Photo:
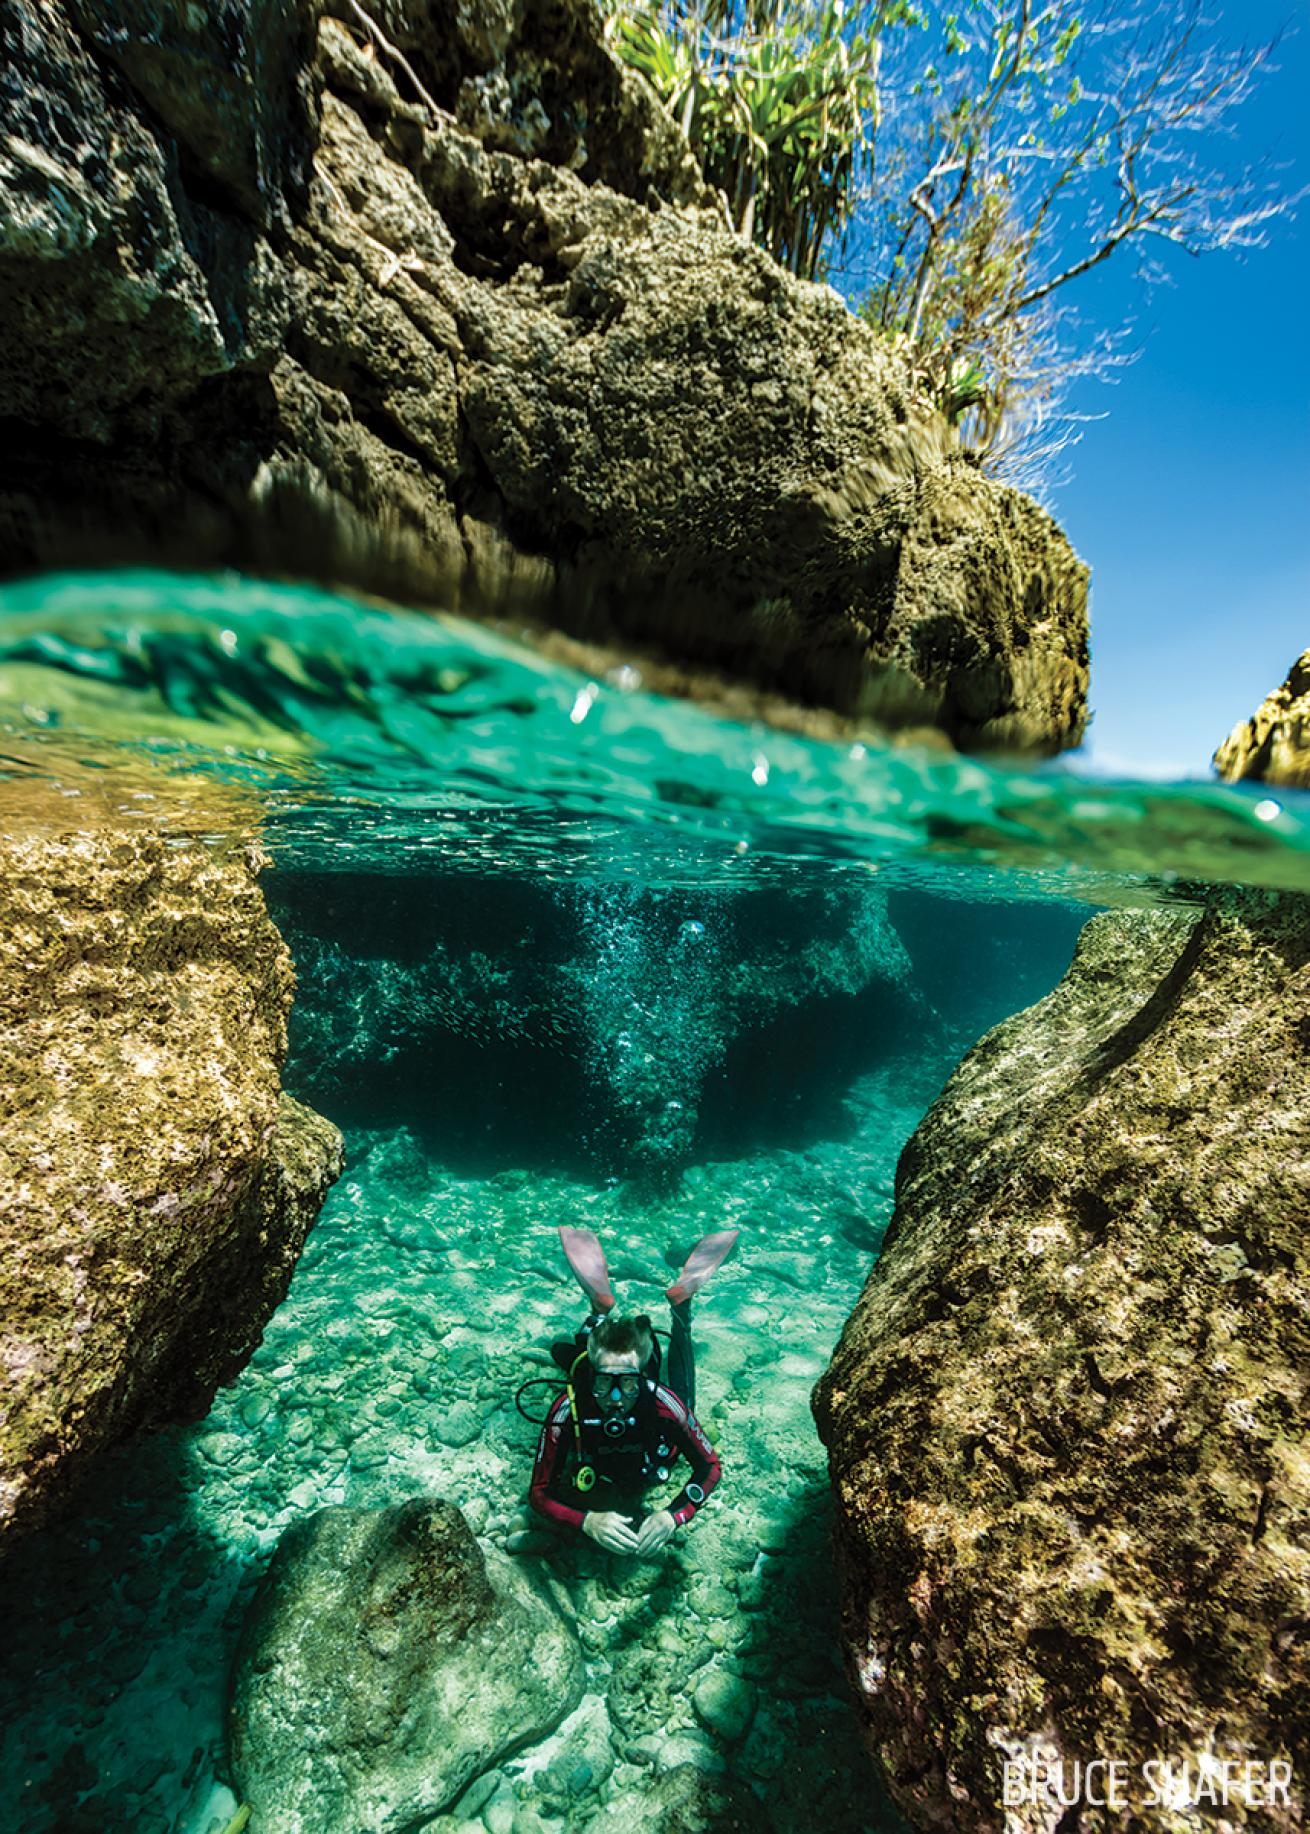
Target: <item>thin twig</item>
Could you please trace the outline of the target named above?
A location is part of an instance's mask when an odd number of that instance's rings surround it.
[[[355,222],[353,226],[357,235],[383,256],[382,267],[376,283],[380,288],[387,286],[398,271],[416,272],[425,268],[422,259],[411,249],[399,255]],[[329,175],[315,162],[314,169],[343,215],[352,213],[341,191]]]
[[[398,65],[405,73],[421,100],[435,119],[456,124],[456,116],[441,107],[426,89],[407,58],[385,35],[375,21],[356,0],[345,0],[351,11],[371,35],[381,51]]]

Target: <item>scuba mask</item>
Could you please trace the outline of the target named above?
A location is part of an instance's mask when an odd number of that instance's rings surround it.
[[[592,1376],[593,1393],[602,1417],[602,1431],[610,1440],[623,1438],[635,1424],[635,1410],[641,1391],[642,1379],[638,1371],[604,1372],[593,1369]]]

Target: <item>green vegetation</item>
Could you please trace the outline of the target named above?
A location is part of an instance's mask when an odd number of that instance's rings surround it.
[[[1115,0],[903,0],[845,8],[833,0],[610,0],[607,32],[620,55],[646,75],[683,125],[738,229],[802,277],[829,277],[838,240],[869,277],[862,315],[908,356],[920,382],[991,471],[1038,485],[1077,431],[1064,406],[1073,382],[1129,362],[1127,327],[1089,328],[1069,310],[1066,289],[1127,247],[1147,284],[1164,274],[1158,256],[1170,246],[1190,253],[1263,244],[1270,220],[1290,213],[1304,192],[1289,194],[1272,163],[1236,170],[1225,162],[1233,115],[1270,69],[1277,44],[1223,48],[1191,0],[1147,0],[1134,10]],[[849,258],[843,284],[854,291]]]
[[[901,4],[845,5],[842,0],[692,0],[685,4],[611,2],[605,29],[619,56],[645,76],[682,125],[710,182],[723,193],[734,226],[802,278],[815,278],[823,273],[825,246],[850,218],[858,183],[871,169],[877,102],[876,77],[880,32],[906,10]]]

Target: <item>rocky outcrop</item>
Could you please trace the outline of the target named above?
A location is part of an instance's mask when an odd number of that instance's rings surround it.
[[[1197,1767],[1201,1758],[1289,1762],[1296,1785],[1281,1801],[1230,1795],[1225,1826],[1300,1828],[1310,1750],[1310,1472],[1304,1450],[1310,1411],[1310,902],[1290,895],[1222,893],[1203,912],[1122,912],[1092,919],[1065,980],[1043,1001],[992,1030],[965,1058],[902,1155],[888,1242],[814,1397],[836,1492],[846,1654],[872,1749],[904,1811],[919,1828],[1046,1833],[1127,1827],[1135,1810],[1166,1834],[1197,1825],[1195,1810],[1149,1808],[1148,1760]],[[1067,1802],[1080,1796],[1072,1765],[1099,1757],[1125,1760],[1124,1808],[1065,1810],[1041,1787],[1034,1803],[1004,1807],[1004,1762],[1062,1764]]]
[[[307,0],[196,8],[175,0],[72,0],[41,6],[7,7],[0,64],[0,299],[7,331],[0,363],[0,567],[134,556],[270,566],[555,627],[592,642],[621,643],[857,717],[902,726],[934,722],[960,745],[1059,749],[1082,736],[1087,675],[1085,570],[1041,509],[967,465],[896,355],[827,288],[798,281],[731,233],[672,122],[604,47],[593,0],[527,0],[471,9],[443,0],[337,0],[322,13]]]
[[[388,1088],[412,1120],[442,1113],[450,1130],[455,1084],[494,1081],[506,1109],[547,1117],[550,1084],[568,1092],[571,1108],[559,1126],[573,1138],[582,1114],[592,1161],[616,1173],[662,1176],[677,1172],[693,1156],[706,1082],[774,1025],[840,1000],[892,1052],[908,1036],[920,1044],[936,1025],[879,890],[803,892],[656,889],[617,881],[552,888],[522,880],[464,878],[453,898],[450,881],[417,876],[365,882],[337,874],[282,874],[269,888],[274,912],[296,960],[299,987],[292,1023],[289,1075],[297,1092],[337,1113],[350,1114]]]
[[[279,1091],[293,979],[290,959],[267,915],[256,877],[258,850],[237,845],[219,851],[121,831],[7,838],[0,855],[0,1544],[46,1519],[101,1450],[139,1429],[203,1415],[217,1387],[243,1367],[289,1283],[302,1244],[341,1161],[341,1136],[329,1123]]]
[[[247,1616],[234,1668],[228,1716],[229,1752],[241,1796],[253,1804],[259,1822],[289,1834],[334,1834],[346,1828],[397,1834],[427,1822],[513,1749],[541,1738],[567,1717],[582,1696],[583,1662],[573,1631],[508,1557],[481,1549],[459,1510],[447,1502],[416,1498],[383,1510],[328,1508],[297,1524],[284,1535]]]
[[[1250,720],[1239,723],[1213,756],[1214,769],[1228,781],[1252,778],[1296,788],[1310,788],[1310,650],[1305,651],[1292,666],[1284,683],[1267,697]]]

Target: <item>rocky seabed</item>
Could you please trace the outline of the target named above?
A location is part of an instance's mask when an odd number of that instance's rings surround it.
[[[458,1179],[430,1163],[404,1129],[356,1136],[283,1302],[252,1361],[197,1428],[172,1429],[106,1459],[72,1519],[18,1547],[3,1576],[8,1704],[0,1785],[30,1831],[130,1827],[137,1834],[218,1834],[238,1807],[223,1738],[225,1704],[237,1638],[261,1576],[287,1527],[333,1505],[379,1509],[420,1495],[455,1501],[489,1557],[507,1556],[576,1631],[585,1667],[580,1699],[551,1735],[476,1775],[455,1802],[431,1804],[441,1834],[552,1834],[572,1829],[699,1825],[740,1811],[758,1826],[864,1834],[896,1827],[861,1746],[838,1653],[828,1480],[808,1401],[890,1215],[894,1161],[925,1105],[875,1077],[853,1092],[860,1114],[848,1140],[692,1168],[677,1195],[644,1212],[622,1190],[516,1170]],[[581,1316],[553,1231],[560,1220],[586,1221],[606,1242],[621,1304],[662,1314],[662,1290],[683,1247],[706,1229],[740,1224],[744,1241],[697,1307],[698,1413],[717,1440],[725,1471],[720,1489],[660,1561],[634,1564],[556,1536],[526,1506],[536,1432],[513,1405],[520,1381],[551,1370],[547,1346]],[[252,1834],[267,1827],[253,1802]]]

